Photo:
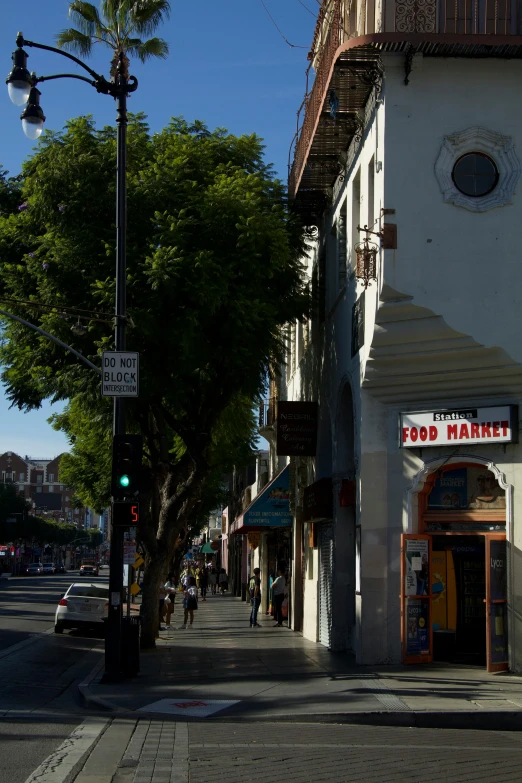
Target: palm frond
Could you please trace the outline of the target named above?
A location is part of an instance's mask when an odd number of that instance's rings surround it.
[[[115,42],[110,30],[104,23],[96,7],[91,3],[81,0],[74,0],[70,4],[69,9],[69,13],[78,28],[83,34],[103,39],[111,39]]]
[[[139,39],[128,39],[126,47],[128,54],[136,56],[143,62],[152,57],[157,57],[161,59],[166,59],[169,53],[169,48],[167,42],[159,38],[152,38],[144,42]]]
[[[69,15],[79,27],[81,25],[91,30],[101,26],[101,20],[97,9],[92,3],[86,2],[83,0],[74,0],[70,3],[69,10]],[[87,33],[87,29],[83,32]]]
[[[171,9],[171,5],[169,0],[134,0],[131,4],[132,6],[130,14],[134,30],[140,34],[145,35],[150,35],[164,20],[169,18]]]
[[[91,53],[92,47],[92,40],[89,35],[73,28],[69,28],[61,31],[56,37],[57,46],[71,51],[76,52],[82,56],[87,56]]]
[[[122,2],[119,0],[102,0],[101,5],[101,12],[107,26],[115,32],[118,26],[118,15]]]

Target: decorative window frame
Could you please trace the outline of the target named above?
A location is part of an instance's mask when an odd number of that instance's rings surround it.
[[[512,203],[516,188],[521,172],[521,166],[515,150],[512,138],[478,126],[475,126],[445,137],[435,165],[435,173],[445,202],[459,206],[474,212],[483,212]],[[487,155],[495,162],[499,175],[498,183],[490,193],[480,197],[469,196],[461,192],[454,183],[452,174],[455,163],[461,156],[473,152],[481,152]]]

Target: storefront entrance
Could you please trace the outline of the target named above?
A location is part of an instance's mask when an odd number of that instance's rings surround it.
[[[505,527],[505,497],[493,474],[476,466],[463,465],[438,471],[427,484],[420,510],[419,533],[402,535],[402,638],[403,662],[408,663],[442,661],[487,667],[488,671],[506,670],[508,666],[507,615],[507,561]]]

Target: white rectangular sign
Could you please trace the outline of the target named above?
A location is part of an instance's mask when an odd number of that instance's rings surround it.
[[[136,352],[102,352],[102,381],[101,392],[102,396],[119,397],[137,397],[139,389],[139,354]]]
[[[518,407],[506,405],[480,408],[449,409],[426,412],[400,413],[400,446],[404,448],[420,448],[445,445],[456,446],[463,446],[473,443],[505,443],[517,441],[518,433]]]

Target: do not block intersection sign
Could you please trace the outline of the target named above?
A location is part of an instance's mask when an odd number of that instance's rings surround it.
[[[139,354],[136,352],[102,352],[102,381],[101,392],[102,396],[119,397],[138,397],[139,389]]]

